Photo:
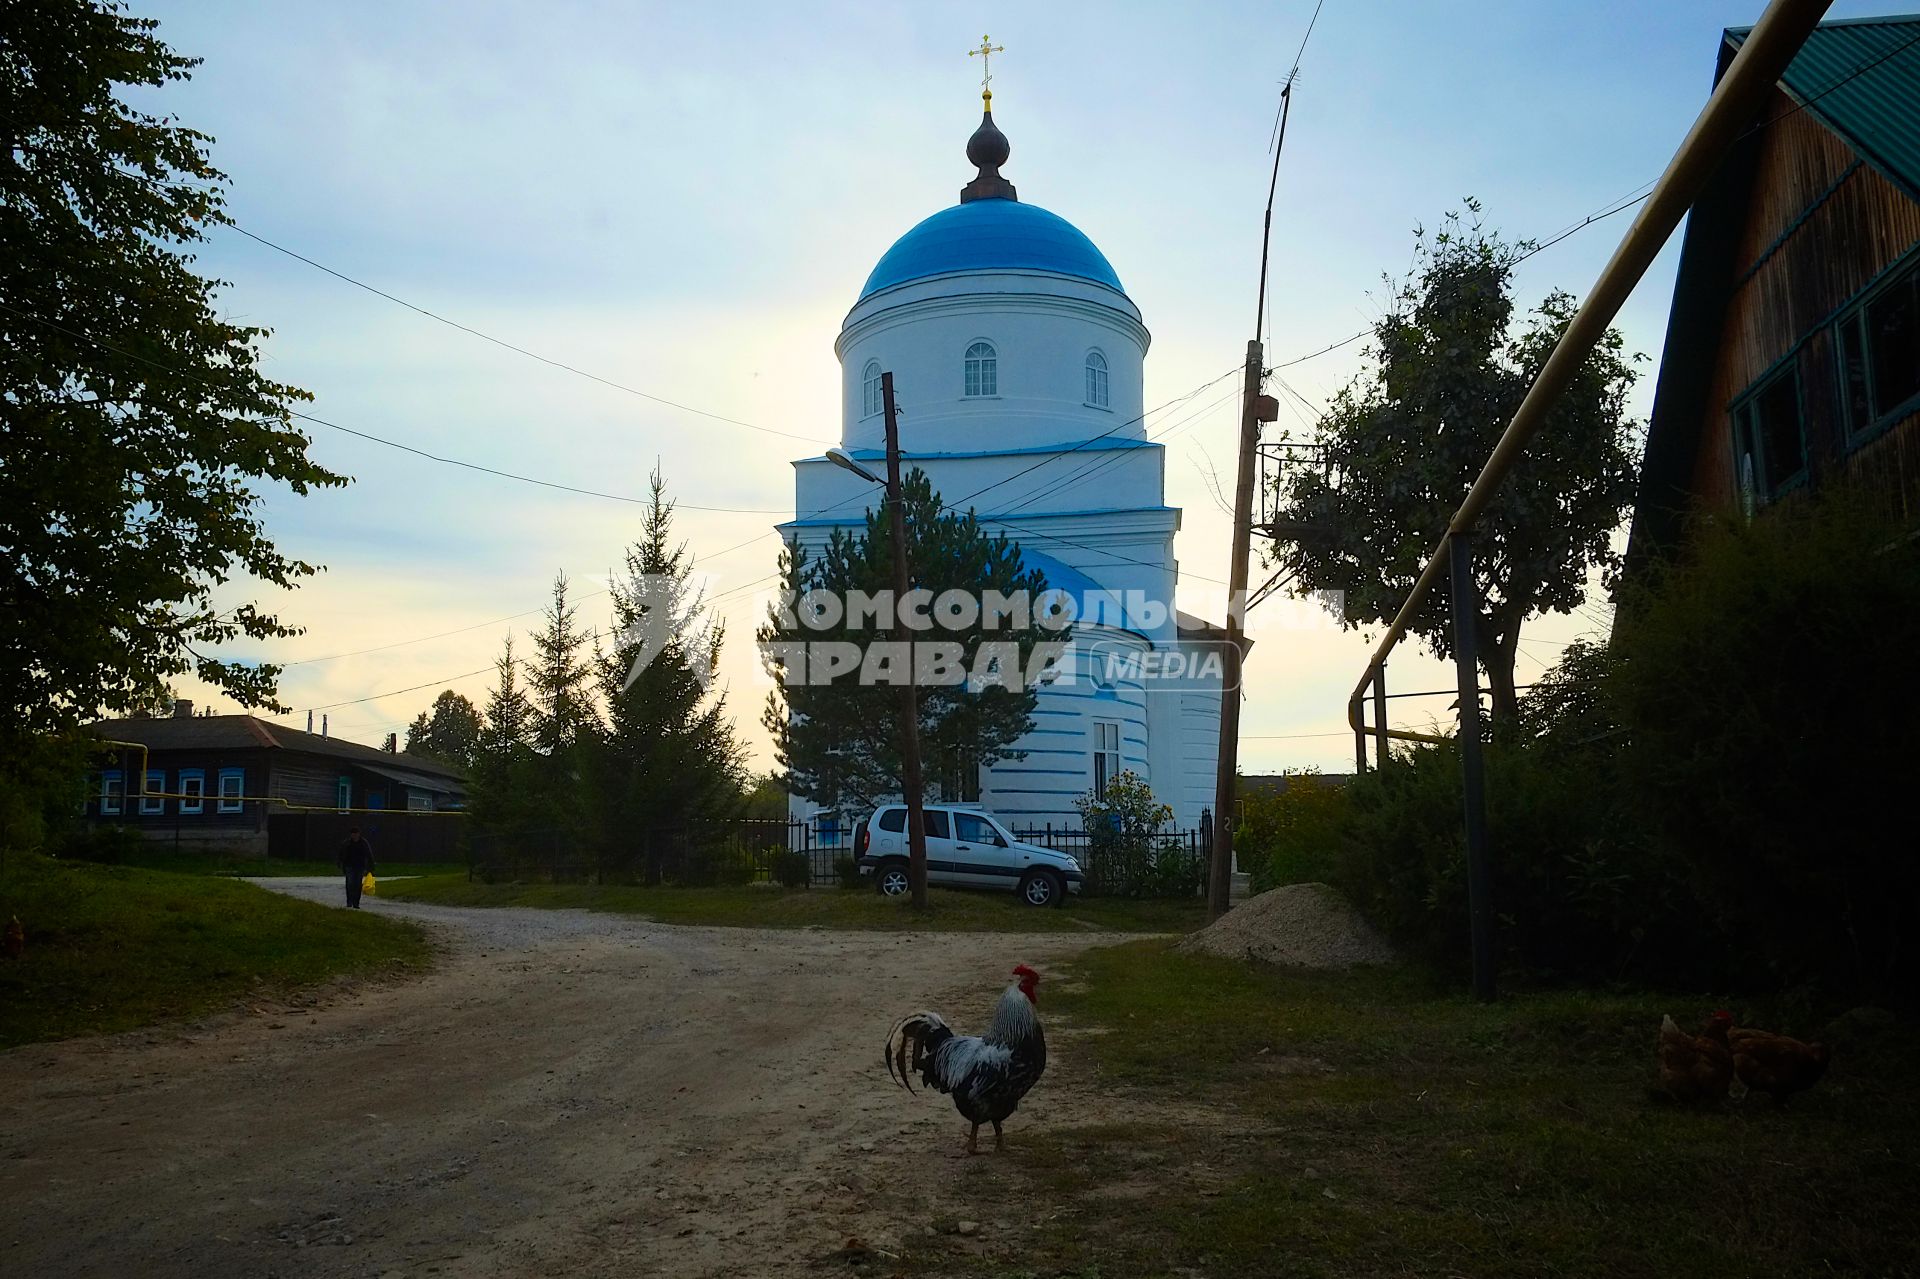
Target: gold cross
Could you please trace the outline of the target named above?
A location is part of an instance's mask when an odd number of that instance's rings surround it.
[[[983,78],[982,82],[983,98],[990,101],[991,97],[990,80],[990,57],[992,53],[1004,52],[1004,47],[991,45],[989,36],[983,35],[982,45],[978,48],[969,50],[968,56],[981,56],[983,60]]]

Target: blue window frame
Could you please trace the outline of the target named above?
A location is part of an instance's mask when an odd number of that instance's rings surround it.
[[[205,772],[201,769],[182,769],[179,774],[179,792],[183,797],[179,802],[178,812],[182,815],[198,815],[204,813]]]
[[[99,811],[102,816],[115,816],[122,814],[124,797],[124,778],[120,770],[107,770],[102,773],[99,803]]]
[[[219,770],[217,812],[224,814],[244,812],[245,773],[243,768],[228,768]]]
[[[139,811],[142,816],[165,814],[165,800],[160,796],[166,789],[166,775],[164,771],[147,771],[144,776],[144,789],[140,798]]]
[[[970,345],[965,352],[964,367],[964,395],[969,398],[997,396],[997,354],[993,344],[980,340]]]
[[[336,789],[336,807],[341,811],[346,811],[352,807],[352,782],[350,776],[342,775],[337,778]]]

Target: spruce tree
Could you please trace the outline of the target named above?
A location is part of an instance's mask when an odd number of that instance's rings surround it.
[[[692,580],[693,565],[685,545],[672,534],[673,503],[665,497],[665,480],[657,470],[650,478],[651,496],[641,536],[626,550],[622,574],[611,582],[614,631],[594,663],[607,721],[597,756],[595,795],[604,861],[618,871],[656,877],[658,864],[644,855],[662,839],[683,837],[689,826],[738,813],[742,800],[746,757],[728,716],[725,693],[714,684],[725,633]]]

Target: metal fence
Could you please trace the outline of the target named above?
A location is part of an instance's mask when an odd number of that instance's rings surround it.
[[[471,833],[468,843],[470,877],[483,882],[585,882],[703,886],[772,882],[791,887],[835,885],[852,874],[857,824],[827,815],[804,821],[745,819],[711,821],[666,828],[644,828],[623,839],[596,847],[583,832],[556,828]],[[1208,842],[1203,831],[1193,830],[1124,837],[1049,827],[1010,828],[1017,839],[1072,855],[1084,870],[1087,894],[1141,897],[1193,896],[1205,888]]]
[[[1210,841],[1201,830],[1169,831],[1135,835],[1095,834],[1075,829],[1056,829],[1049,826],[1012,829],[1015,838],[1074,856],[1086,878],[1084,890],[1089,895],[1140,897],[1182,897],[1204,892],[1208,873]]]

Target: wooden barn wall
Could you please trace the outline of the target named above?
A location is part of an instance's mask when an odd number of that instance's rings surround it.
[[[1880,480],[1903,492],[1911,503],[1920,489],[1920,414],[1903,421],[1848,455],[1830,320],[1837,311],[1920,241],[1920,205],[1859,159],[1848,145],[1805,111],[1796,111],[1765,129],[1754,158],[1749,214],[1733,256],[1746,279],[1735,279],[1694,466],[1693,491],[1709,506],[1729,507],[1738,503],[1727,405],[1805,339],[1798,354],[1811,479],[1815,486],[1843,472]],[[1780,117],[1792,107],[1791,101],[1777,92],[1762,118]]]

